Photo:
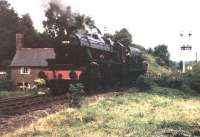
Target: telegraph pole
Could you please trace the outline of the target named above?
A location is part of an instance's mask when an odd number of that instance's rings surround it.
[[[196,63],[198,63],[198,54],[196,50]]]
[[[181,41],[181,50],[184,54],[186,51],[191,51],[192,49],[192,47],[191,40],[190,40],[192,36],[192,33],[191,32],[184,34],[185,33],[180,33]],[[185,73],[185,62],[183,59],[182,63],[183,61],[182,73]]]

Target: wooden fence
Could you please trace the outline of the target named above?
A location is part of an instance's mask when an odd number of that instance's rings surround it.
[[[168,75],[168,76],[160,74],[147,73],[146,72],[145,77],[148,78],[155,80],[160,80],[165,78],[169,80],[173,80],[171,81],[175,80],[173,81],[182,80],[184,79],[183,75],[179,73],[175,74]]]

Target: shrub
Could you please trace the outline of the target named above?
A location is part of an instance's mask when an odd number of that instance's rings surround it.
[[[162,76],[162,77],[156,80],[155,79],[156,84],[160,85],[158,86],[168,87],[169,86],[168,83],[168,78],[166,76]]]
[[[194,92],[190,87],[188,84],[185,83],[184,82],[180,88],[181,91],[185,93],[195,94],[194,93]]]
[[[34,80],[34,84],[37,86],[45,86],[46,85],[46,81],[44,79],[40,78]]]
[[[71,83],[69,86],[69,90],[71,94],[67,96],[67,98],[69,101],[70,106],[76,107],[80,107],[81,99],[82,101],[82,96],[84,92],[83,89],[84,87],[82,83]]]
[[[169,77],[166,83],[167,83],[167,87],[178,89],[180,89],[183,85],[183,81],[184,83],[183,79],[178,79],[174,77],[171,78]]]
[[[12,81],[8,80],[0,80],[0,88],[1,92],[3,90],[12,90],[14,87],[14,85]]]
[[[172,88],[179,89],[181,88],[184,82],[183,79],[171,76],[163,76],[159,78],[160,79],[155,80],[155,83],[159,85],[159,86]]]
[[[195,90],[199,92],[200,92],[200,74],[195,74],[191,76],[191,81],[188,83],[190,83],[190,87]]]
[[[194,64],[193,71],[186,74],[185,77],[186,85],[187,83],[190,87],[190,88],[199,92],[200,92],[200,63],[199,63],[195,65]]]
[[[152,80],[150,78],[146,78],[144,75],[141,75],[137,78],[136,82],[136,86],[139,90],[146,91],[151,89],[153,84],[154,84]]]
[[[161,66],[162,66],[166,65],[165,61],[161,58],[159,57],[156,58],[156,63],[160,65]]]

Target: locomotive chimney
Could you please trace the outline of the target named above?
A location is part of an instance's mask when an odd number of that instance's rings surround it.
[[[16,51],[21,49],[22,47],[23,49],[23,34],[19,33],[16,33]]]

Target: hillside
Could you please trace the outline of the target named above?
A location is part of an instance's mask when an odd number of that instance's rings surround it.
[[[155,57],[150,54],[146,53],[143,53],[143,55],[145,59],[148,63],[149,64],[148,71],[149,72],[153,74],[169,75],[172,73],[172,70],[169,68],[161,66],[160,65],[156,63],[156,61]]]
[[[128,137],[170,137],[179,137],[200,136],[200,95],[193,95],[184,93],[179,90],[172,89],[168,88],[154,87],[151,91],[147,92],[139,92],[135,89],[131,89],[124,94],[117,95],[107,98],[103,98],[95,103],[91,103],[80,108],[68,108],[63,111],[56,114],[50,115],[48,117],[41,119],[37,122],[32,124],[30,127],[18,130],[12,135],[18,137],[40,137],[38,136],[47,137],[51,136],[56,137]]]

